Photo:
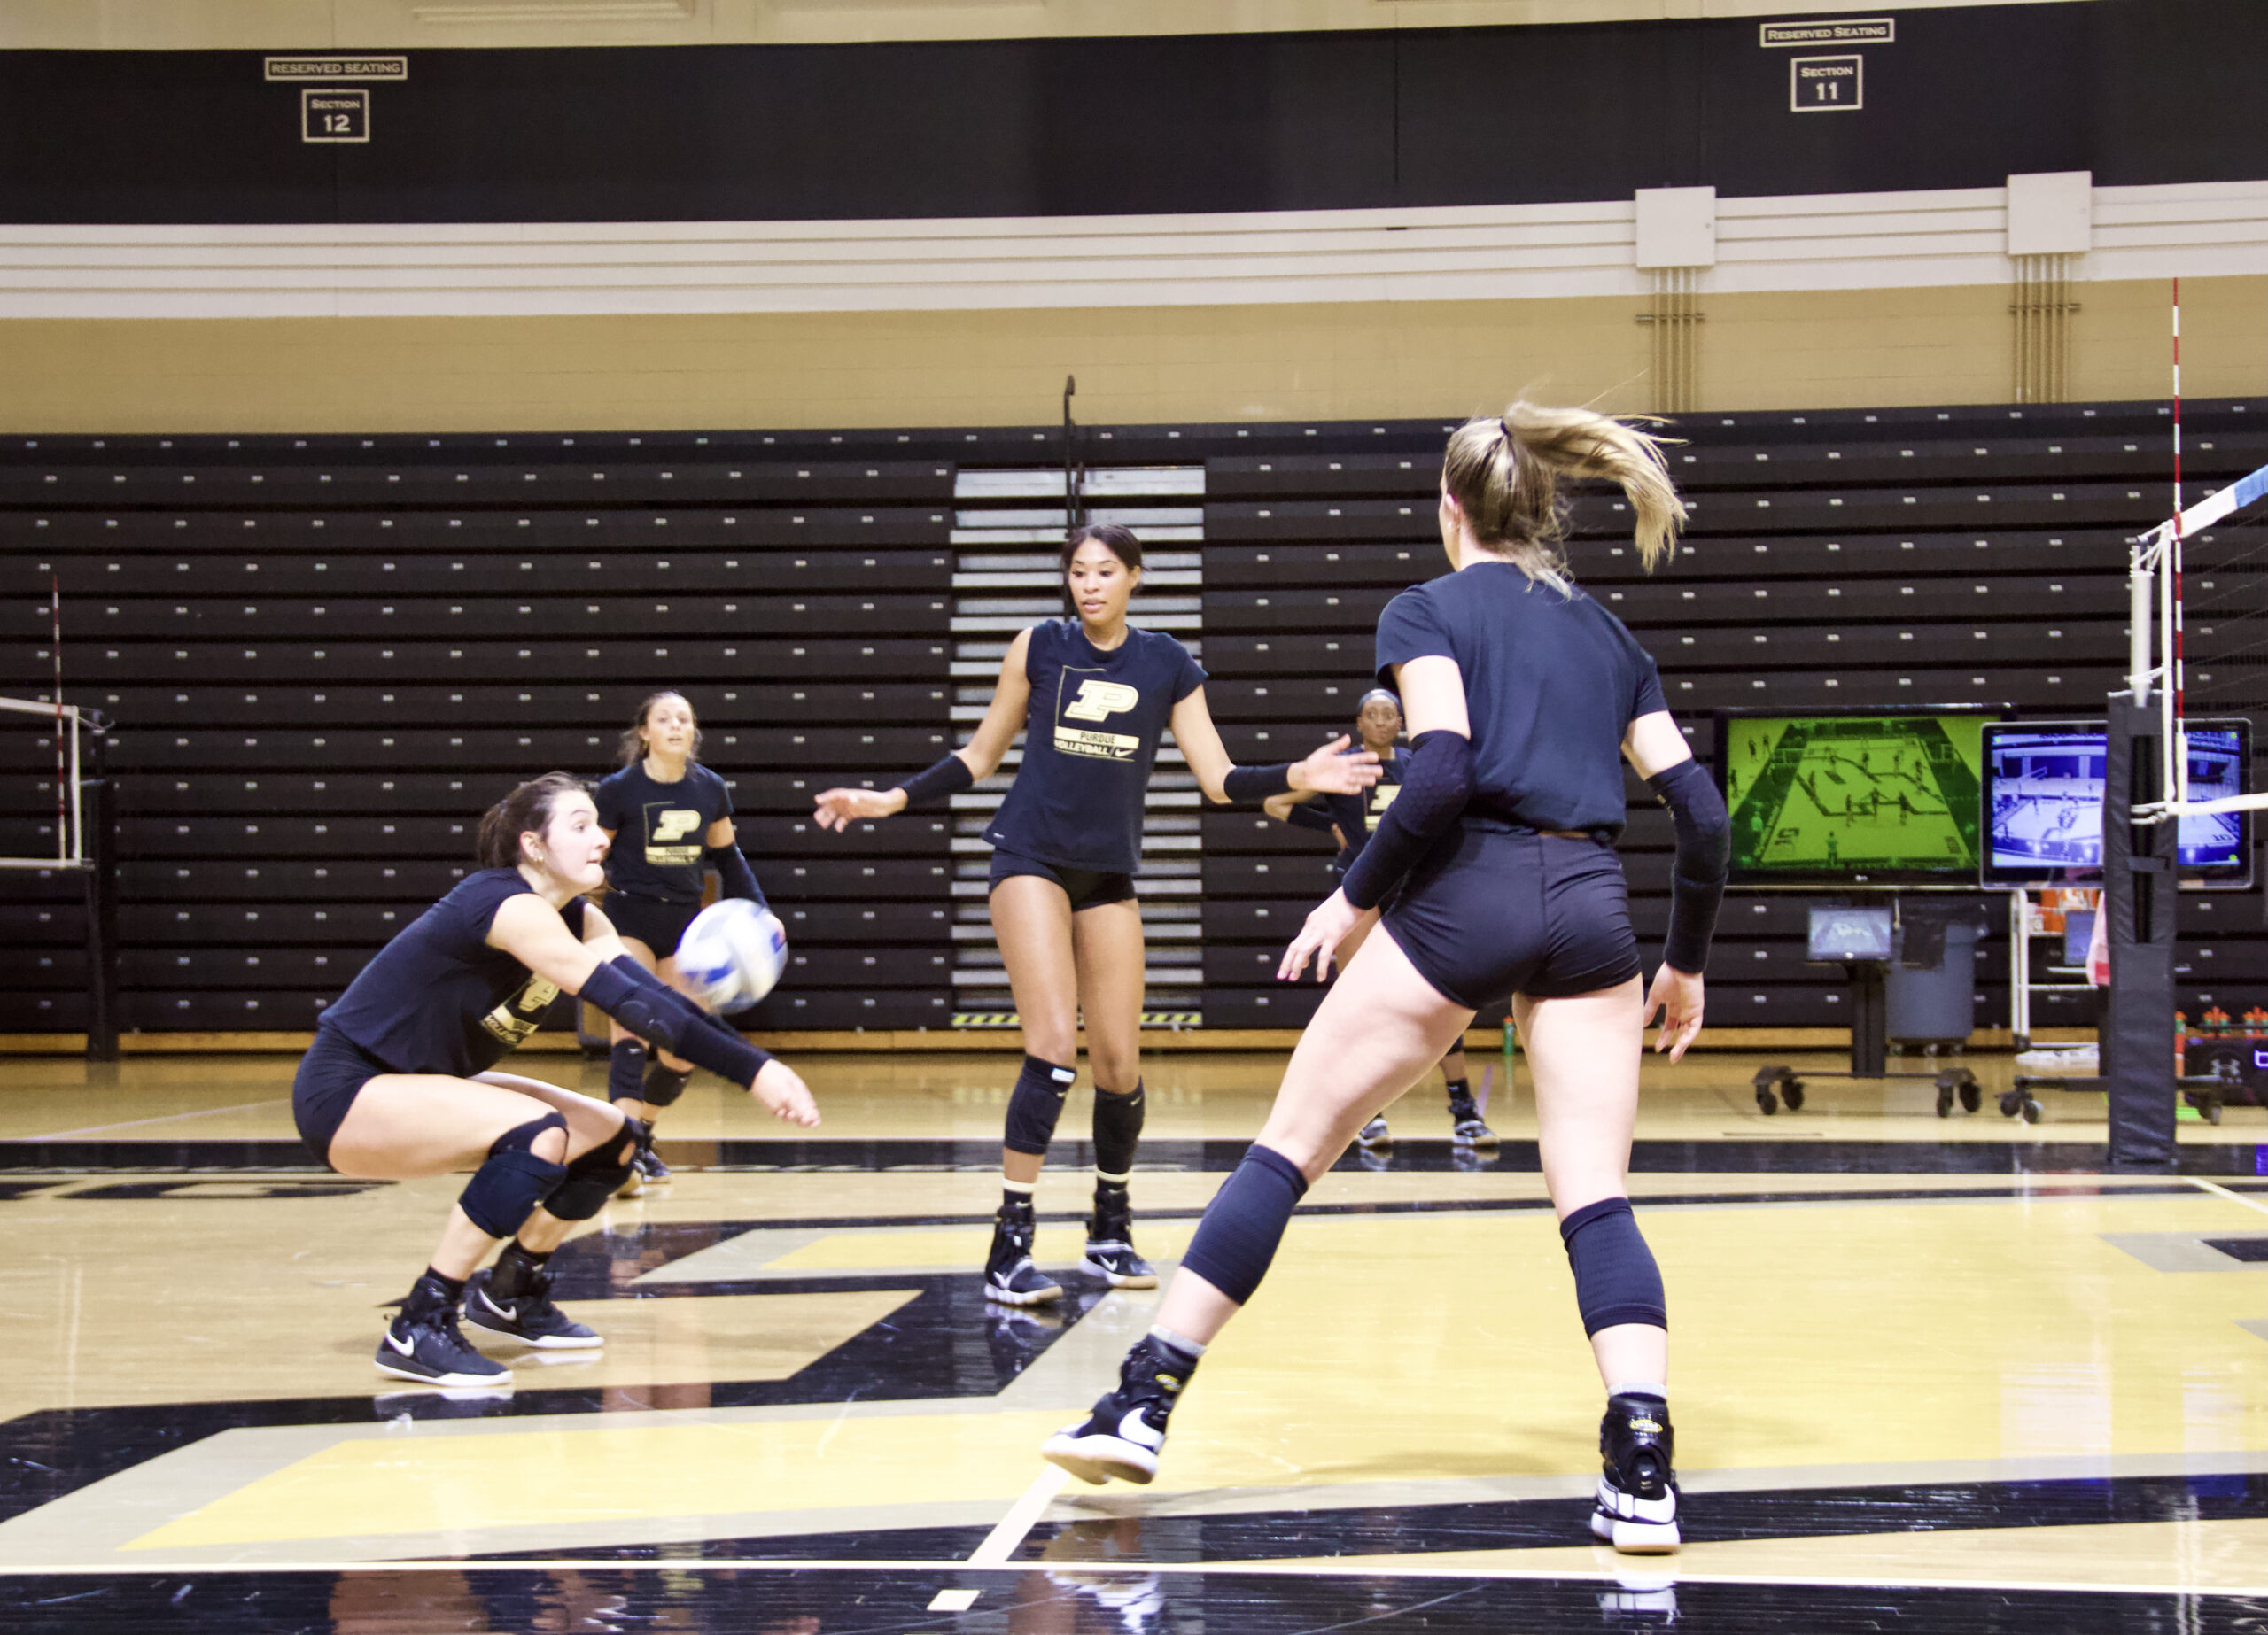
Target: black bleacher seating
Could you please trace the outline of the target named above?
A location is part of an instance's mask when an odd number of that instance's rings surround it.
[[[952,821],[920,813],[835,837],[811,829],[811,795],[832,781],[889,782],[955,743],[951,543],[958,471],[1060,461],[1052,427],[770,432],[11,438],[0,442],[0,692],[41,698],[51,685],[50,575],[64,595],[66,695],[118,720],[126,1025],[146,1029],[304,1029],[373,949],[464,872],[478,811],[518,778],[557,765],[600,775],[636,701],[657,686],[686,686],[703,716],[707,759],[732,782],[749,854],[788,926],[796,964],[748,1023],[769,1028],[944,1027],[952,1012]],[[1640,572],[1618,496],[1587,489],[1572,511],[1574,572],[1657,655],[1672,706],[1705,758],[1714,708],[1854,709],[1975,700],[2041,716],[2093,716],[2124,666],[2125,537],[2170,508],[2167,416],[2159,404],[2107,404],[1687,415],[1671,467],[1694,508],[1689,546],[1657,576]],[[1081,452],[1092,465],[1204,464],[1203,643],[1212,709],[1239,760],[1282,760],[1345,728],[1370,678],[1372,623],[1398,589],[1443,571],[1433,503],[1445,421],[1089,428]],[[1208,1026],[1298,1026],[1320,993],[1272,983],[1275,954],[1330,881],[1325,838],[1241,810],[1201,812],[1203,1011]],[[1802,959],[1804,894],[1735,895],[1712,972],[1711,1019],[1720,1025],[1838,1026],[1842,975]],[[19,872],[4,883],[10,929],[0,1030],[70,1030],[84,1024],[76,883]],[[2242,649],[2261,586],[2249,536],[2192,548],[2192,681],[2225,700],[2267,678]],[[2190,1011],[2268,1003],[2268,938],[2249,898],[2184,895],[2182,998]],[[2186,470],[2192,499],[2268,459],[2258,402],[2186,405]],[[0,846],[14,856],[53,846],[51,743],[35,725],[9,735],[18,778],[0,787]],[[1633,779],[1627,853],[1635,921],[1651,946],[1666,914],[1667,823]],[[1994,935],[1979,956],[1982,1021],[2005,1015],[2005,945]],[[2073,1002],[2041,996],[2042,1022],[2086,1020]]]

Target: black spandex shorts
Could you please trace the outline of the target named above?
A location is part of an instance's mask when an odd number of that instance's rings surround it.
[[[636,939],[649,947],[656,961],[672,957],[691,921],[701,912],[701,903],[683,904],[633,896],[620,891],[610,891],[601,909],[619,935]]]
[[[372,1077],[395,1071],[334,1028],[318,1026],[313,1045],[303,1058],[295,1078],[292,1100],[295,1122],[304,1143],[317,1159],[330,1168],[329,1149],[361,1089]]]
[[[996,848],[990,868],[989,888],[997,888],[1004,879],[1018,876],[1033,876],[1055,882],[1067,893],[1073,912],[1135,899],[1137,895],[1131,874],[1056,866]]]
[[[1423,860],[1384,912],[1383,923],[1418,972],[1445,996],[1477,1011],[1520,993],[1534,998],[1568,996],[1618,986],[1643,970],[1627,912],[1626,885],[1619,855],[1604,840],[1544,835],[1490,820],[1467,818]]]

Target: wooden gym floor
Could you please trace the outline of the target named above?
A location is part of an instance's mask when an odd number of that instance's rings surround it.
[[[485,1396],[400,1386],[369,1367],[384,1312],[420,1267],[458,1182],[372,1186],[314,1170],[291,1135],[289,1057],[0,1060],[0,1628],[32,1631],[527,1631],[1177,1632],[1377,1629],[2260,1630],[2268,1598],[2268,1114],[2236,1108],[2218,1127],[2185,1122],[2179,1176],[2104,1176],[2102,1098],[2051,1093],[2037,1126],[1999,1115],[2009,1058],[1972,1057],[1984,1109],[1938,1119],[1930,1080],[1811,1081],[1802,1111],[1762,1116],[1743,1054],[1651,1064],[1632,1189],[1668,1281],[1688,1547],[1669,1561],[1619,1561],[1585,1534],[1598,1399],[1518,1088],[1493,1097],[1501,1154],[1453,1156],[1436,1078],[1398,1105],[1389,1159],[1349,1158],[1309,1196],[1268,1285],[1196,1376],[1153,1488],[1066,1489],[1035,1447],[1103,1389],[1155,1299],[1072,1277],[1059,1313],[988,1313],[977,1290],[1011,1053],[804,1057],[827,1122],[806,1137],[702,1080],[663,1126],[674,1186],[611,1207],[558,1256],[563,1304],[608,1337],[603,1353],[520,1363],[516,1391]],[[1169,1261],[1265,1109],[1280,1055],[1153,1056],[1150,1127],[1136,1193],[1142,1246]],[[1086,1194],[1078,1095],[1041,1191],[1043,1263],[1068,1267]],[[604,1066],[551,1055],[520,1066],[596,1092]]]

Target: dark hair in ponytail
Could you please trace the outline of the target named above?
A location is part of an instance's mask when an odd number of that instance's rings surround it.
[[[566,771],[553,771],[518,784],[509,794],[485,813],[478,825],[476,856],[482,868],[512,868],[520,863],[522,834],[548,831],[560,800],[567,795],[587,793],[580,780]]]
[[[650,694],[641,704],[631,726],[623,732],[618,742],[618,754],[621,766],[627,767],[641,759],[648,749],[641,733],[649,723],[651,712],[656,704],[666,699],[676,699],[687,705],[688,714],[695,714],[689,701],[672,688]],[[702,740],[696,715],[692,743],[687,757],[689,763],[698,763]]]

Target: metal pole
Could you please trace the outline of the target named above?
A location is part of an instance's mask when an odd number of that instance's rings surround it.
[[[1075,427],[1070,402],[1076,392],[1076,377],[1067,375],[1062,400],[1067,536],[1081,523],[1080,508],[1074,448]]]

